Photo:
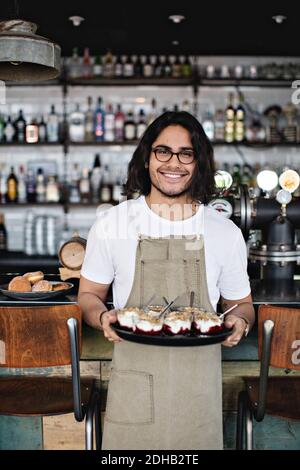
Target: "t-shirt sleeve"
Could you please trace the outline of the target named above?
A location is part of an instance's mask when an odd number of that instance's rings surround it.
[[[232,249],[227,253],[226,260],[220,274],[219,283],[220,294],[224,299],[233,300],[242,299],[250,294],[251,290],[248,273],[247,272],[247,248],[240,229],[239,228],[235,242],[232,246]]]
[[[95,222],[89,231],[84,261],[81,270],[81,275],[91,281],[103,284],[112,284],[114,277],[114,267],[107,239],[104,235],[100,219]]]

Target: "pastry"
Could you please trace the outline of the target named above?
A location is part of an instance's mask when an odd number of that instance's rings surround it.
[[[193,313],[193,325],[196,331],[204,334],[218,332],[223,328],[223,323],[218,316],[214,313],[208,312],[204,310],[198,309]]]
[[[31,285],[29,281],[21,276],[16,276],[18,277],[14,277],[10,282],[8,286],[8,290],[10,291],[21,292],[31,292]]]
[[[55,291],[63,290],[69,288],[69,285],[66,283],[63,282],[61,283],[52,284],[52,290]]]
[[[32,292],[47,292],[52,291],[52,285],[49,281],[45,280],[41,280],[37,282],[32,286]]]
[[[37,271],[35,272],[29,272],[24,274],[23,277],[24,278],[28,280],[31,284],[35,284],[35,283],[40,281],[44,279],[44,273],[41,271]]]
[[[130,330],[135,331],[136,322],[137,322],[139,315],[140,310],[139,308],[131,307],[121,309],[117,310],[117,318],[119,323],[121,327]]]
[[[191,312],[184,309],[179,309],[176,311],[172,311],[166,314],[164,320],[164,331],[173,335],[180,334],[184,334],[190,332],[191,328],[192,322],[193,317]]]

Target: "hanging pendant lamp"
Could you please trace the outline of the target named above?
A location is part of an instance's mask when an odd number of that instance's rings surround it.
[[[31,22],[19,19],[14,20],[9,20],[0,22],[0,80],[19,81],[37,81],[54,79],[60,74],[61,52],[60,46],[46,38],[36,35],[37,25]]]

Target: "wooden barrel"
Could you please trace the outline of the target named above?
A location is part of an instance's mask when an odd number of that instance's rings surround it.
[[[86,239],[82,238],[76,233],[74,233],[72,238],[66,242],[62,245],[59,251],[59,258],[60,262],[64,267],[73,271],[77,271],[80,270],[84,260],[86,244]]]

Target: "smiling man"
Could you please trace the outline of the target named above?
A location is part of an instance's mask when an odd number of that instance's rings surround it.
[[[206,206],[214,189],[214,172],[213,149],[200,124],[193,116],[185,112],[167,112],[155,120],[145,132],[130,162],[126,190],[128,195],[138,191],[141,195],[138,199],[127,201],[99,215],[98,219],[90,230],[80,284],[79,299],[87,324],[103,330],[106,338],[115,343],[104,428],[103,449],[165,449],[180,450],[219,449],[223,448],[222,423],[222,393],[221,348],[220,344],[198,347],[172,347],[144,345],[121,340],[111,326],[116,320],[116,309],[126,306],[144,306],[155,293],[157,303],[164,298],[176,299],[174,306],[187,306],[194,291],[194,304],[209,311],[215,311],[219,300],[225,310],[233,304],[240,304],[226,319],[226,325],[234,330],[223,344],[229,347],[235,346],[254,324],[254,314],[247,271],[247,258],[246,247],[240,230],[229,220]],[[107,311],[104,303],[112,283],[114,310]]]

